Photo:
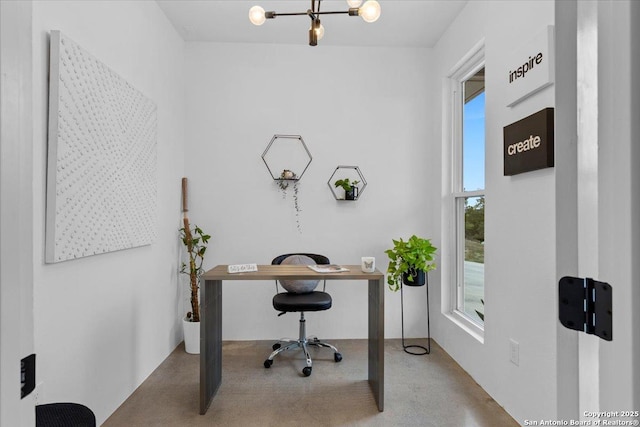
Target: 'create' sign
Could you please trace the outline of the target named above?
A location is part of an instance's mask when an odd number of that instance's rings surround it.
[[[554,166],[554,108],[546,108],[516,122],[504,127],[504,175],[508,176]]]

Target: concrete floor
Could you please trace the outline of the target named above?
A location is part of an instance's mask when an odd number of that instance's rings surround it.
[[[379,413],[367,381],[367,340],[328,340],[338,347],[344,358],[340,363],[333,362],[333,353],[327,349],[312,349],[313,372],[310,377],[302,376],[301,370],[305,365],[301,352],[289,352],[277,357],[270,369],[263,368],[263,362],[271,351],[272,341],[223,342],[223,382],[207,413],[199,416],[199,356],[186,354],[182,343],[117,410],[102,426],[108,427],[161,426],[334,426],[506,427],[519,425],[433,341],[431,355],[413,356],[403,352],[400,340],[385,340],[385,411]],[[418,340],[424,346],[426,340]]]

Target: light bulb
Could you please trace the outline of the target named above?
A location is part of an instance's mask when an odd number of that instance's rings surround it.
[[[321,40],[323,38],[325,30],[323,25],[321,24],[315,29],[316,37],[317,35],[317,40]],[[312,26],[310,29],[310,31],[313,26],[313,23]]]
[[[265,15],[265,10],[261,7],[257,5],[252,7],[249,11],[249,18],[252,24],[257,25],[257,26],[262,25],[265,21],[266,20]]]
[[[375,0],[367,0],[364,4],[359,10],[359,14],[365,22],[371,23],[376,21],[380,17],[381,9],[379,3]]]
[[[352,8],[358,8],[362,4],[362,0],[347,0],[348,5]]]

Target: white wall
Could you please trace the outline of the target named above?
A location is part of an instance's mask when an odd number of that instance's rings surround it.
[[[0,2],[1,35],[0,60],[0,201],[0,306],[0,425],[15,426],[31,425],[35,423],[34,393],[21,400],[18,370],[21,359],[34,352],[32,232],[32,148],[31,144],[32,126],[31,82],[32,78],[32,65],[31,56],[32,34],[31,28],[32,8],[29,2]]]
[[[268,264],[276,255],[296,251],[324,253],[336,264],[359,264],[361,256],[376,256],[377,267],[385,272],[388,260],[383,251],[392,245],[391,239],[416,234],[437,239],[439,231],[433,220],[439,201],[429,197],[430,173],[438,167],[435,111],[430,88],[434,75],[433,55],[430,49],[344,48],[321,46],[188,43],[186,51],[187,86],[186,105],[187,128],[185,169],[191,185],[190,218],[214,236],[206,260],[207,268],[220,264],[249,263]],[[277,317],[270,303],[275,290],[273,282],[235,282],[224,285],[223,335],[225,339],[267,339],[297,335],[297,318],[292,315]],[[314,159],[299,184],[302,233],[297,232],[292,198],[283,199],[260,157],[274,134],[302,134]],[[337,282],[327,285],[335,301],[330,313],[310,313],[308,325],[309,332],[327,338],[366,338],[367,283],[346,284]],[[369,185],[357,202],[336,202],[326,183],[337,165],[359,165]],[[425,289],[408,289],[406,335],[426,336]],[[386,337],[400,337],[400,295],[386,292]]]
[[[506,56],[548,25],[554,23],[554,3],[550,1],[497,2],[469,2],[435,47],[438,72],[434,85],[437,90],[442,90],[443,81],[458,61],[480,40],[485,39],[486,79],[486,128],[485,317],[484,344],[470,335],[443,313],[439,313],[433,321],[435,338],[453,358],[501,405],[521,424],[526,419],[556,419],[556,291],[555,170],[551,168],[509,177],[503,176],[503,127],[546,107],[554,106],[553,86],[544,90],[511,108],[507,107],[508,69],[514,65],[506,63]],[[519,342],[520,354],[519,367],[510,362],[509,338]],[[447,293],[449,284],[439,270],[433,277],[439,282],[432,289]],[[433,300],[441,301],[442,293]],[[447,268],[447,260],[443,260],[443,268]],[[440,307],[445,313],[449,307]],[[445,147],[450,142],[442,140]]]
[[[35,344],[38,360],[38,382],[44,382],[41,400],[45,402],[68,401],[85,404],[95,412],[99,424],[112,413],[179,343],[182,335],[180,318],[183,314],[177,277],[178,251],[177,229],[180,224],[180,179],[183,173],[184,95],[183,76],[183,50],[184,44],[155,2],[142,1],[114,2],[34,1],[33,14],[34,49],[33,53],[34,83],[34,294]],[[49,30],[60,30],[157,103],[158,123],[158,239],[153,245],[49,265],[44,265],[44,241],[48,91],[48,34]]]

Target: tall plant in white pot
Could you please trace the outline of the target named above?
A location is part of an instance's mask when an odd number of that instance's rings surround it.
[[[188,262],[183,262],[181,268],[180,272],[189,276],[190,295],[191,303],[191,310],[183,320],[183,327],[185,346],[186,353],[199,354],[200,350],[200,321],[199,288],[199,279],[204,271],[202,267],[207,246],[210,236],[196,225],[192,230],[187,213],[188,212],[187,193],[188,181],[186,177],[182,177],[182,193],[183,227],[179,230],[181,240],[186,249],[188,257]]]
[[[196,225],[192,230],[189,226],[187,220],[184,227],[179,230],[181,239],[187,250],[188,262],[183,262],[181,268],[180,272],[189,276],[190,291],[191,297],[191,310],[183,320],[183,324],[186,352],[193,354],[198,354],[200,347],[200,337],[199,286],[199,279],[204,271],[202,266],[210,235],[206,234]]]

